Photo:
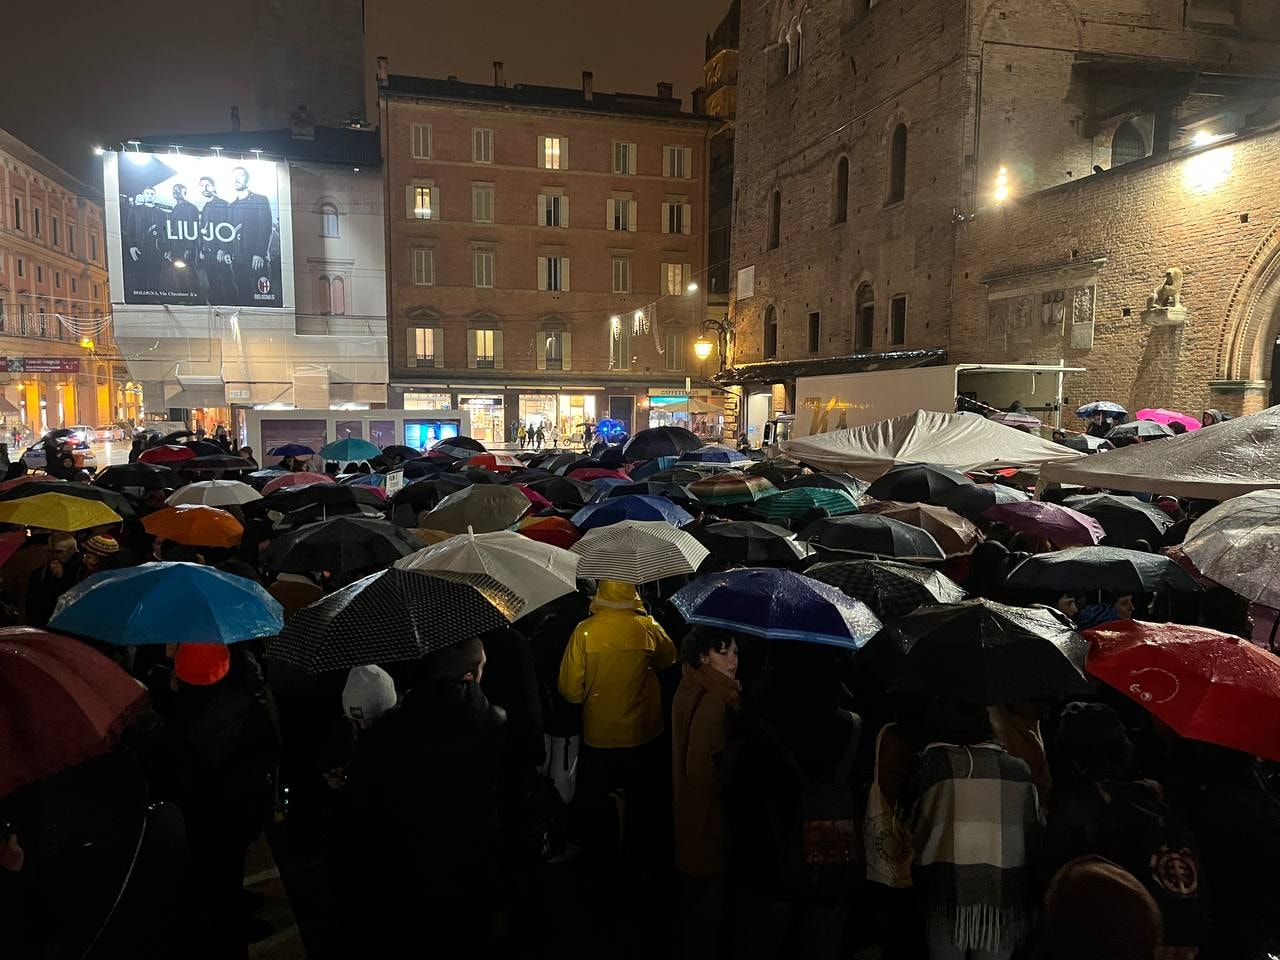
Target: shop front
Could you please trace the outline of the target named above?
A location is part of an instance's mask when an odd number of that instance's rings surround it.
[[[722,395],[705,389],[688,391],[675,389],[651,388],[648,399],[648,427],[675,426],[690,430],[703,438],[720,438],[724,436],[726,411],[724,405]]]
[[[471,437],[487,446],[506,442],[503,398],[501,394],[465,394],[458,394],[459,408],[470,412]]]

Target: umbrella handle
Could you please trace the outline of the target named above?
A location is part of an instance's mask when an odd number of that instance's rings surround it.
[[[1276,643],[1277,629],[1280,628],[1280,611],[1276,611],[1276,615],[1273,619],[1273,623],[1268,642],[1268,648],[1269,652],[1276,653]]]

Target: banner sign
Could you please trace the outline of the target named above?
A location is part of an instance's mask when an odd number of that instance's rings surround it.
[[[11,373],[62,373],[77,374],[81,372],[81,361],[77,358],[47,357],[0,357],[0,372]]]

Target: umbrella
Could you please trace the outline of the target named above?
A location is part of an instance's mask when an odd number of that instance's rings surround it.
[[[428,574],[391,568],[365,577],[326,596],[294,614],[279,637],[267,643],[267,656],[314,673],[349,670],[353,666],[415,660],[483,633],[508,626],[523,606],[515,594],[487,576],[438,573]]]
[[[1087,671],[1145,708],[1182,737],[1203,741],[1280,762],[1280,659],[1241,638],[1201,627],[1123,620],[1085,632],[1090,642]]]
[[[176,486],[181,482],[180,478],[171,468],[140,462],[127,464],[108,466],[100,471],[94,481],[96,485],[112,489],[131,487],[147,490],[158,490]]]
[[[395,566],[400,569],[428,573],[439,571],[485,575],[509,587],[523,602],[521,615],[528,614],[561,596],[575,591],[579,557],[567,550],[540,542],[510,531],[499,531],[491,533],[458,535],[397,560]]]
[[[701,577],[675,593],[670,600],[688,623],[705,625],[772,639],[794,639],[854,649],[866,643],[882,626],[867,606],[829,585],[791,571],[767,568],[747,568]]]
[[[793,532],[783,527],[754,521],[727,521],[708,524],[692,533],[717,559],[744,565],[776,565],[783,566],[812,555],[815,550],[806,543],[797,541]]]
[[[670,483],[685,485],[705,478],[705,475],[695,470],[686,468],[673,468],[648,475],[646,479],[651,482]]]
[[[906,463],[892,467],[869,486],[866,493],[875,499],[905,502],[934,503],[937,496],[957,486],[972,485],[972,481],[959,472],[935,464],[921,463]]]
[[[1149,420],[1136,420],[1113,427],[1106,435],[1106,439],[1113,442],[1126,439],[1131,440],[1135,438],[1152,439],[1174,436],[1175,432],[1169,427],[1161,423]]]
[[[539,493],[556,505],[577,506],[585,505],[597,491],[588,483],[564,477],[552,477],[531,481],[528,485],[530,489]]]
[[[733,448],[722,445],[709,445],[686,451],[678,456],[678,463],[722,464],[726,465],[749,464],[753,462],[751,457],[745,455]]]
[[[1119,404],[1109,401],[1095,401],[1079,407],[1076,411],[1076,416],[1081,419],[1088,419],[1098,413],[1102,413],[1108,417],[1127,414],[1127,410]]]
[[[230,505],[239,505],[263,499],[260,493],[247,484],[234,480],[211,480],[191,483],[177,490],[165,500],[167,505],[196,504],[219,507]]]
[[[445,455],[461,460],[469,459],[474,454],[487,452],[487,448],[479,441],[467,436],[458,436],[441,441],[431,448],[431,452]]]
[[[180,463],[184,461],[195,459],[197,454],[186,445],[174,445],[170,444],[152,447],[145,450],[139,455],[139,462],[147,464],[155,464],[159,465]]]
[[[251,472],[245,476],[245,480],[252,483],[256,486],[265,486],[266,483],[279,477],[288,475],[292,472],[279,467],[270,467]]]
[[[816,519],[799,532],[799,538],[826,549],[910,560],[941,560],[945,558],[943,550],[931,535],[919,527],[894,519],[874,514],[857,515]]]
[[[307,506],[317,505],[330,507],[341,505],[362,505],[381,509],[383,502],[379,494],[371,489],[360,486],[315,483],[300,486],[279,488],[264,498],[261,505],[267,509],[285,513],[289,513]]]
[[[422,451],[416,449],[405,445],[392,444],[381,448],[380,454],[385,459],[394,459],[402,461],[407,461],[416,459],[422,456]]]
[[[318,453],[327,460],[347,462],[352,461],[365,461],[375,459],[384,452],[374,444],[359,437],[349,437],[324,445]]]
[[[749,475],[763,476],[776,486],[780,488],[803,475],[805,470],[802,464],[784,457],[779,457],[758,461],[754,461],[743,468],[743,472]]]
[[[270,480],[263,488],[264,496],[285,488],[313,484],[333,484],[337,482],[334,478],[326,474],[307,471],[285,473]]]
[[[299,573],[325,571],[348,572],[383,567],[411,553],[418,546],[403,530],[382,519],[359,516],[339,516],[298,528],[274,540],[262,557],[263,566],[281,572]]]
[[[778,488],[762,476],[732,475],[715,475],[691,482],[686,488],[689,495],[704,503],[715,504],[753,503],[778,494]]]
[[[443,498],[422,521],[423,526],[458,533],[466,533],[470,529],[478,533],[491,532],[509,527],[521,518],[530,509],[530,502],[519,490],[499,485],[475,485],[454,492]]]
[[[97,501],[61,493],[40,493],[0,503],[0,522],[52,530],[71,532],[121,522],[121,516],[102,503]],[[29,485],[18,489],[15,493],[25,489],[39,489]]]
[[[252,470],[254,465],[244,458],[223,453],[217,454],[201,455],[185,461],[180,464],[179,469],[188,472],[200,472],[230,470]]]
[[[625,482],[630,482],[631,478],[628,474],[621,470],[597,467],[577,468],[570,470],[564,475],[569,479],[585,482],[590,482],[600,479],[615,479]]]
[[[581,532],[627,520],[655,520],[664,521],[674,526],[682,526],[691,522],[693,518],[689,513],[665,498],[637,495],[627,495],[587,505],[573,515],[572,522]]]
[[[787,489],[810,488],[820,488],[842,490],[848,493],[856,499],[866,494],[869,485],[862,481],[848,474],[840,473],[816,473],[800,475],[787,483]]]
[[[546,508],[552,508],[553,504],[546,497],[524,484],[514,483],[512,487],[520,491],[529,501],[532,507],[540,510]]]
[[[975,704],[989,705],[1088,693],[1088,683],[1084,671],[1087,642],[1059,615],[1046,609],[1006,606],[983,598],[953,603],[925,606],[897,619],[867,645],[865,652],[874,670],[894,689],[928,696],[949,698]]]
[[[571,452],[554,454],[544,459],[538,464],[539,468],[554,473],[558,473],[564,469],[584,459],[580,454]]]
[[[1077,451],[1089,454],[1115,449],[1114,445],[1107,439],[1084,434],[1074,434],[1056,442],[1062,445]]]
[[[633,486],[629,480],[615,477],[602,477],[589,481],[595,492],[590,502],[598,502],[606,497],[614,490],[620,487],[628,487]]]
[[[519,534],[535,541],[546,543],[569,550],[582,536],[581,532],[568,520],[561,517],[549,516],[547,517],[528,517],[521,521],[517,528]]]
[[[1098,520],[1110,541],[1129,542],[1137,540],[1159,541],[1174,522],[1170,516],[1158,507],[1141,501],[1134,497],[1105,494],[1068,497],[1064,505]]]
[[[893,502],[877,512],[878,516],[911,524],[929,533],[949,557],[970,553],[985,537],[974,524],[946,508],[922,503],[899,504]]]
[[[616,497],[635,494],[650,496],[659,496],[674,500],[689,501],[691,498],[683,486],[675,483],[648,481],[641,482],[620,482],[616,485],[612,485],[603,492],[606,497]]]
[[[1192,524],[1182,545],[1182,551],[1203,575],[1229,588],[1238,595],[1271,608],[1280,608],[1280,558],[1277,554],[1277,546],[1280,542],[1280,490],[1260,490],[1231,499],[1210,509]]]
[[[62,484],[66,482],[60,479],[43,474],[23,474],[0,483],[0,492],[7,492],[29,484]]]
[[[525,464],[516,457],[508,454],[498,453],[484,453],[471,456],[464,462],[469,466],[494,471],[501,471],[506,472],[522,468]]]
[[[771,520],[781,520],[807,516],[816,510],[823,510],[827,516],[837,516],[857,513],[859,508],[855,497],[843,489],[816,487],[797,487],[782,491],[751,506],[750,511]]]
[[[308,445],[297,443],[288,443],[271,448],[267,451],[267,455],[284,458],[309,457],[316,455],[316,451]]]
[[[1010,572],[1005,585],[1012,589],[1055,590],[1069,592],[1100,590],[1117,593],[1149,593],[1166,590],[1193,592],[1200,589],[1190,575],[1169,558],[1161,555],[1107,546],[1082,546],[1031,556],[1024,560]]]
[[[645,429],[638,432],[627,442],[623,449],[623,456],[629,462],[651,460],[659,457],[674,456],[678,457],[685,452],[698,449],[703,446],[703,442],[689,430],[678,427],[665,426]]]
[[[219,508],[200,505],[169,506],[149,515],[143,519],[143,528],[153,536],[185,545],[224,548],[234,547],[240,543],[244,532],[243,525],[231,514]]]
[[[1137,420],[1153,421],[1160,424],[1169,425],[1175,423],[1181,423],[1188,432],[1200,429],[1202,425],[1198,418],[1176,411],[1172,411],[1161,408],[1139,410],[1135,416]]]
[[[135,513],[134,502],[120,492],[92,484],[75,481],[60,483],[55,489],[41,484],[27,484],[6,492],[0,495],[0,503],[24,499],[46,493],[53,493],[96,502],[103,504],[122,517],[133,517]]]
[[[1038,430],[1044,426],[1042,421],[1028,414],[1015,412],[1000,412],[987,415],[986,419],[996,423],[1016,429],[1029,430]]]
[[[51,628],[120,646],[179,643],[231,643],[273,635],[283,627],[282,606],[255,581],[194,563],[152,562],[138,566],[94,573],[61,597],[50,621]]]
[[[965,516],[980,514],[994,505],[1025,502],[1031,499],[1025,492],[1003,484],[975,484],[969,485],[960,485],[939,494],[936,498],[936,503]]]
[[[436,530],[429,528],[404,528],[406,533],[417,541],[420,547],[430,546],[461,535],[445,531]]]
[[[27,531],[22,530],[0,533],[0,566],[4,565],[19,549],[27,543],[28,539]]]
[[[1003,524],[1018,532],[1047,539],[1056,546],[1073,546],[1096,545],[1105,535],[1104,529],[1098,521],[1092,517],[1065,506],[1041,501],[1027,501],[999,504],[991,507],[982,513],[983,517]]]
[[[353,474],[345,476],[340,476],[339,482],[346,485],[370,488],[385,497],[386,474],[372,473],[370,474]]]
[[[115,663],[79,640],[27,627],[0,628],[0,755],[6,759],[0,766],[0,797],[110,750],[129,719],[146,707],[147,691]]]
[[[663,521],[624,520],[617,523],[587,531],[571,549],[580,557],[577,575],[587,578],[614,580],[636,584],[694,573],[708,554],[707,549],[689,534]]]
[[[651,460],[633,463],[630,473],[631,478],[637,481],[650,479],[653,474],[674,468],[678,462],[678,458],[674,456],[663,456]]]
[[[921,606],[940,603],[955,603],[965,599],[965,591],[950,578],[938,571],[898,562],[882,560],[849,560],[814,564],[805,571],[807,576],[835,587],[866,604],[881,620],[901,616]]]
[[[273,525],[272,530],[279,532],[286,532],[323,521],[341,517],[361,517],[379,520],[385,519],[381,510],[362,503],[349,502],[329,504],[310,504],[285,513]]]

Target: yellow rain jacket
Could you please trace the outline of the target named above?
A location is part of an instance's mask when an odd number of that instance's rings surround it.
[[[597,748],[634,747],[648,742],[663,733],[664,723],[660,690],[655,672],[677,662],[676,648],[661,626],[647,612],[633,584],[602,579],[591,605],[591,615],[577,626],[562,659],[558,681],[560,693],[570,702],[583,704],[584,742]]]

